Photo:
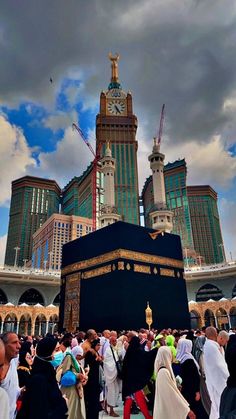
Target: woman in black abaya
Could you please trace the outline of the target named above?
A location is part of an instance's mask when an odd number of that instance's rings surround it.
[[[225,355],[225,359],[228,366],[229,374],[230,374],[227,380],[227,385],[223,392],[221,396],[220,407],[220,419],[231,419],[236,418],[236,335],[231,335],[228,343]]]
[[[124,358],[123,365],[122,373],[123,377],[123,383],[122,392],[124,403],[124,419],[130,419],[130,414],[133,400],[135,400],[145,418],[150,419],[153,417],[149,413],[143,391],[143,389],[148,383],[153,373],[154,367],[154,363],[157,351],[157,349],[154,349],[148,352],[143,351],[141,347],[139,338],[137,336],[133,336],[130,342],[126,353]]]

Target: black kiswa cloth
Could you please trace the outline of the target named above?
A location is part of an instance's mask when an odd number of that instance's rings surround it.
[[[157,352],[157,349],[154,349],[148,352],[144,351],[141,347],[139,337],[134,336],[131,340],[124,359],[122,372],[123,378],[123,383],[122,392],[123,400],[128,396],[142,389],[146,386],[150,379],[153,373],[154,367],[154,363]]]
[[[182,250],[179,236],[172,234],[166,233],[162,236],[160,233],[154,241],[149,234],[157,234],[156,230],[120,221],[115,223],[84,236],[63,245],[62,258],[62,269],[71,264],[80,262],[119,249],[125,249],[137,252],[174,259],[182,261]]]

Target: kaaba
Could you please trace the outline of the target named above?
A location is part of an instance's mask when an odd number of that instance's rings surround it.
[[[98,331],[106,329],[124,330],[137,329],[146,326],[145,310],[148,302],[152,311],[153,327],[158,329],[169,328],[185,329],[190,327],[190,321],[187,298],[182,251],[180,238],[177,234],[161,233],[151,229],[119,221],[64,245],[62,253],[62,269],[61,282],[59,328],[65,331],[86,330],[92,327]]]

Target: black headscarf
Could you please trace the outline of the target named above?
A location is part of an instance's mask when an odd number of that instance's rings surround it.
[[[98,338],[96,339],[94,339],[91,343],[91,348],[95,349],[95,348],[99,343],[100,345],[100,339]]]
[[[28,342],[23,342],[20,349],[19,354],[19,366],[23,366],[27,368],[29,368],[29,365],[25,359],[28,352],[31,356],[31,349],[32,343]]]
[[[193,330],[189,330],[187,333],[186,338],[187,339],[192,341],[193,343],[194,339],[194,334]]]
[[[122,387],[123,398],[124,398],[144,388],[150,379],[152,375],[154,368],[154,361],[157,353],[157,349],[154,349],[148,352],[144,351],[140,345],[140,341],[138,337],[134,336],[131,340],[128,347],[126,354],[124,358],[122,374],[123,374],[123,389]]]
[[[193,355],[197,362],[198,364],[200,359],[200,358],[203,352],[203,348],[206,341],[206,337],[204,336],[200,336],[198,337],[197,337],[193,347]]]
[[[227,344],[227,348],[230,348],[231,345],[236,344],[236,334],[232,334],[229,336],[229,340]]]
[[[230,387],[236,387],[236,335],[231,335],[228,342],[227,347],[225,354],[225,359],[228,366],[229,374],[230,374],[227,381],[227,386]]]
[[[53,366],[52,366],[50,362],[52,359],[52,355],[55,349],[57,342],[57,340],[51,337],[45,337],[38,342],[36,349],[36,355],[33,362],[31,374],[32,376],[40,374],[41,375],[47,376],[47,378],[48,382],[53,381],[51,382],[55,383],[55,375],[56,373]]]
[[[57,340],[51,337],[45,337],[39,341],[37,346],[36,351],[37,356],[46,360],[50,360],[51,356],[55,349],[56,348]]]

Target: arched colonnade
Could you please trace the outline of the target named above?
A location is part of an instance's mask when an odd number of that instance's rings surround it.
[[[236,301],[234,300],[221,299],[220,301],[209,300],[205,302],[195,302],[193,301],[189,302],[189,309],[191,321],[191,327],[195,329],[199,328],[203,326],[212,326],[216,327],[220,329],[225,329],[236,328]]]
[[[59,308],[55,306],[51,305],[46,307],[41,306],[38,304],[35,306],[24,306],[24,304],[20,306],[8,305],[0,305],[0,334],[8,331],[12,331],[18,334],[23,335],[44,335],[49,332],[49,333],[53,333],[57,331],[58,323],[58,318]]]

